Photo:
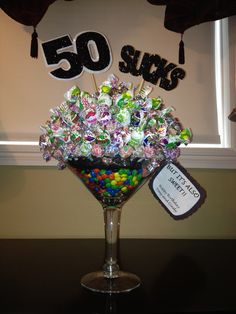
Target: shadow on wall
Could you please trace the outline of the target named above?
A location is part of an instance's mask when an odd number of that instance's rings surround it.
[[[0,212],[4,202],[16,197],[19,194],[24,190],[25,180],[24,172],[20,168],[20,167],[8,165],[6,166],[0,165],[0,205]],[[4,152],[1,148],[0,155],[0,159]],[[7,151],[7,148],[4,148],[5,151]]]
[[[11,156],[10,150],[8,145],[0,145],[0,203],[2,203],[6,200],[8,200],[14,197],[23,189],[24,185],[24,179],[23,172],[21,171],[17,171],[17,168],[10,165],[6,166],[4,166],[8,164],[9,154],[10,154],[11,163],[14,164],[16,163],[13,156]],[[8,136],[7,135],[3,130],[1,124],[0,125],[0,141],[5,141],[9,140]],[[0,205],[0,211],[2,207]]]

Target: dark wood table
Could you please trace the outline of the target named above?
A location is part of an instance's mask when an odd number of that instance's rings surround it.
[[[79,285],[81,276],[91,271],[99,270],[103,264],[104,246],[104,241],[100,239],[26,240],[0,240],[0,313],[91,313],[95,314],[106,313],[226,313],[236,313],[236,240],[172,240],[124,239],[120,240],[119,261],[120,267],[124,270],[137,274],[142,280],[142,286],[128,293],[109,295],[87,291]]]

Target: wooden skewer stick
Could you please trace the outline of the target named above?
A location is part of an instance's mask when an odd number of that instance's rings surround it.
[[[140,93],[143,87],[145,81],[143,78],[140,84],[139,83],[138,93]]]
[[[92,77],[94,86],[96,93],[98,90],[97,84],[96,81],[95,76],[92,72]]]

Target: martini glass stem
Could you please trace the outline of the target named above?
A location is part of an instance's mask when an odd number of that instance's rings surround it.
[[[105,242],[105,262],[103,266],[104,277],[112,279],[113,278],[117,278],[119,275],[119,266],[117,262],[118,248],[119,236],[120,226],[121,210],[121,206],[105,206],[104,204],[103,208],[104,212]]]

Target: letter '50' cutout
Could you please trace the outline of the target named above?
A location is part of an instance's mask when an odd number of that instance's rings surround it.
[[[83,32],[77,35],[73,42],[69,35],[62,36],[43,43],[41,43],[47,66],[58,66],[60,67],[50,72],[52,76],[58,79],[72,79],[80,76],[83,72],[85,70],[91,73],[105,72],[110,66],[112,62],[111,50],[110,49],[109,44],[105,36],[97,32],[91,31]],[[70,47],[72,47],[72,51],[68,51]],[[63,66],[67,63],[67,67]]]

